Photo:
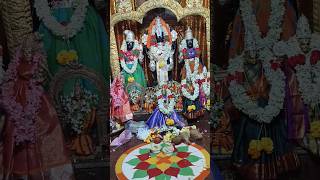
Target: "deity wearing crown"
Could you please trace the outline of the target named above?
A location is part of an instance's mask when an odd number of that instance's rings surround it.
[[[319,145],[317,145],[317,140],[319,136],[317,128],[319,127],[320,123],[319,119],[320,115],[318,109],[320,102],[320,88],[319,90],[320,82],[320,36],[316,33],[312,33],[309,25],[308,20],[304,15],[301,15],[297,23],[297,27],[295,36],[291,37],[288,41],[281,41],[274,46],[274,52],[279,56],[286,56],[285,66],[287,70],[289,69],[296,78],[296,83],[295,88],[291,88],[290,91],[301,94],[303,104],[300,106],[304,107],[304,112],[307,117],[304,118],[306,119],[299,124],[298,123],[298,127],[305,128],[304,124],[308,121],[310,120],[310,129],[308,129],[309,133],[305,133],[300,136],[300,138],[304,138],[305,140],[303,145],[316,155],[320,156],[319,155]]]
[[[143,44],[145,45],[147,50],[147,54],[150,60],[149,67],[157,81],[159,85],[161,82],[167,82],[172,79],[170,73],[174,66],[173,56],[175,51],[175,47],[174,43],[177,38],[177,32],[171,29],[167,23],[161,18],[158,15],[151,23],[148,29],[148,33],[143,35],[142,40]]]
[[[120,62],[122,70],[122,75],[124,76],[125,84],[126,86],[131,83],[135,83],[141,87],[145,88],[146,86],[146,82],[143,70],[140,64],[138,63],[142,63],[144,58],[142,45],[135,39],[135,35],[132,31],[128,30],[125,30],[124,33],[126,37],[123,41],[121,46],[120,55],[119,53]]]

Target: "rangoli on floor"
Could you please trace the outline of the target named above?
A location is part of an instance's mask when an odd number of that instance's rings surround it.
[[[138,180],[146,179],[165,180],[188,180],[192,179],[196,180],[199,179],[203,180],[209,175],[210,171],[210,166],[209,155],[207,151],[202,147],[196,144],[189,145],[183,144],[177,145],[175,148],[175,152],[170,156],[169,156],[162,152],[155,154],[150,151],[150,144],[142,144],[128,150],[120,156],[116,164],[116,174],[119,180],[137,179]]]

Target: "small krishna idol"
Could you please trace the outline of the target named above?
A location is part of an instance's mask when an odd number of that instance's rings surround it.
[[[163,83],[161,83],[159,87],[159,89],[156,93],[158,103],[158,107],[155,109],[153,113],[149,118],[146,123],[147,124],[149,128],[160,128],[165,127],[168,125],[174,125],[180,127],[184,127],[185,125],[182,121],[182,119],[177,113],[174,108],[176,103],[174,95],[170,89],[169,89],[167,84]]]

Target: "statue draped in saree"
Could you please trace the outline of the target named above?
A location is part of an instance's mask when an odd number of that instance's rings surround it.
[[[44,80],[44,70],[46,63],[46,58],[43,53],[39,37],[32,34],[28,36],[23,45],[19,48],[5,75],[5,82],[2,87],[2,104],[7,113],[6,124],[4,130],[3,157],[4,179],[21,179],[73,179],[73,172],[71,162],[68,156],[63,136],[62,130],[59,124],[57,113],[52,105],[51,100],[41,87]]]
[[[320,137],[317,133],[317,128],[320,124],[319,117],[320,91],[319,87],[320,83],[319,65],[320,57],[320,35],[317,33],[312,33],[307,19],[304,15],[301,15],[297,23],[297,30],[295,36],[293,36],[287,41],[281,41],[275,45],[274,50],[281,56],[286,56],[286,65],[293,69],[297,78],[298,82],[298,89],[302,96],[303,100],[305,104],[305,113],[309,118],[311,122],[309,128],[309,124],[306,124],[305,129],[301,129],[300,131],[306,130],[308,133],[305,138],[303,145],[309,147],[313,153],[320,155],[319,150],[318,138]],[[297,131],[297,129],[290,128],[288,133],[293,133]]]
[[[125,30],[124,33],[126,36],[126,40],[124,40],[121,47],[120,56],[120,62],[122,69],[122,74],[124,77],[126,87],[129,83],[135,82],[139,85],[144,88],[146,88],[146,81],[143,70],[140,64],[141,63],[142,63],[144,58],[142,45],[137,41],[139,40],[135,40],[135,36],[133,32],[129,30]]]
[[[209,90],[208,87],[205,87],[205,82],[208,78],[207,75],[208,75],[206,67],[202,63],[199,58],[200,58],[200,51],[197,39],[192,36],[192,30],[188,27],[185,37],[181,42],[179,49],[179,58],[180,62],[184,62],[184,66],[181,71],[182,86],[182,90],[184,97],[184,106],[183,110],[184,114],[187,119],[196,119],[203,115],[207,102],[207,99],[210,95],[209,91],[205,93],[204,90]]]
[[[72,62],[75,62],[84,65],[84,66],[93,70],[100,75],[107,79],[108,75],[107,68],[108,70],[108,39],[104,24],[101,18],[93,6],[86,0],[53,0],[51,3],[50,14],[59,24],[66,25],[72,24],[75,18],[80,22],[81,28],[71,38],[62,36],[56,33],[53,28],[48,26],[48,22],[41,18],[41,23],[38,31],[42,36],[43,44],[48,56],[48,65],[50,72],[54,75],[63,67]],[[64,95],[69,95],[73,90],[74,81],[68,81],[64,87]],[[83,80],[81,83],[85,89],[92,90],[92,86],[90,82]],[[38,17],[40,15],[38,12],[40,8],[36,8]],[[79,7],[82,8],[81,6],[86,6],[78,12]],[[83,11],[85,12],[82,18],[81,14]],[[83,18],[83,22],[78,20]],[[73,16],[80,16],[76,18]],[[80,6],[79,2],[82,3]],[[42,2],[46,2],[46,0]]]
[[[240,8],[246,8],[253,11],[243,10],[239,11],[235,18],[230,46],[229,57],[235,59],[235,64],[237,64],[238,57],[242,54],[243,64],[243,72],[236,72],[236,75],[227,79],[242,85],[246,90],[242,96],[248,95],[250,101],[260,108],[266,107],[272,99],[269,93],[272,89],[272,85],[267,78],[267,74],[263,71],[265,62],[263,61],[261,52],[265,47],[268,52],[280,37],[287,40],[294,32],[294,26],[295,19],[292,5],[288,1],[281,3],[283,1],[257,1],[245,0],[240,2]],[[234,135],[233,161],[242,177],[249,179],[276,179],[279,175],[288,171],[296,169],[299,165],[298,157],[290,150],[290,145],[287,141],[287,132],[285,118],[286,116],[281,103],[277,105],[276,110],[275,117],[271,118],[267,116],[270,122],[260,122],[255,120],[256,116],[252,116],[253,112],[249,115],[243,112],[247,109],[241,109],[241,111],[234,107],[235,102],[239,103],[244,101],[233,99],[237,97],[232,97],[232,99],[227,99],[225,103],[225,108],[232,123]],[[275,8],[284,8],[283,17],[275,18],[276,12]],[[296,100],[294,106],[299,108],[301,101],[298,100],[299,96],[295,96]],[[259,143],[265,143],[267,151],[262,151]],[[296,109],[295,116],[303,115],[301,109]],[[270,27],[270,21],[280,20],[277,23],[273,22],[273,26],[280,25],[278,27]],[[300,119],[289,123],[301,123],[304,118]],[[270,31],[277,31],[278,29],[282,31],[270,35]],[[273,71],[279,71],[277,65]],[[287,79],[293,78],[287,74]],[[263,111],[259,113],[265,114]],[[292,95],[292,88],[290,94]]]
[[[167,121],[173,121],[175,126],[182,127],[186,126],[185,125],[182,118],[180,116],[174,109],[176,102],[175,103],[175,98],[173,92],[169,89],[167,84],[163,83],[159,85],[159,89],[156,93],[158,106],[157,107],[149,118],[146,123],[147,124],[149,128],[159,128],[166,127],[167,125]]]

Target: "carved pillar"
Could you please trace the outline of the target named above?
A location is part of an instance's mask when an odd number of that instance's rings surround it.
[[[320,32],[320,8],[319,10],[320,6],[320,1],[318,0],[313,0],[313,23],[314,31]]]
[[[110,60],[111,64],[112,76],[114,77],[120,74],[120,66],[119,62],[118,51],[116,41],[114,30],[114,27],[110,27]]]
[[[30,3],[29,0],[0,0],[0,9],[3,21],[4,28],[8,45],[9,52],[11,57],[12,57],[14,53],[16,48],[20,45],[26,35],[32,33],[33,29],[33,28]]]

